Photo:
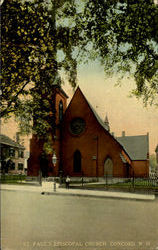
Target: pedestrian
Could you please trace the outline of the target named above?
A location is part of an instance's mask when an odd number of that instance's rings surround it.
[[[66,178],[66,189],[69,189],[70,181],[70,177],[68,175]]]

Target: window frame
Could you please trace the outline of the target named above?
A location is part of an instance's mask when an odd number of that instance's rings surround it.
[[[80,150],[76,150],[73,155],[73,172],[76,173],[81,173],[82,171],[82,158]]]
[[[18,170],[24,170],[24,164],[22,163],[18,163]],[[23,168],[20,167],[21,165],[22,167]]]

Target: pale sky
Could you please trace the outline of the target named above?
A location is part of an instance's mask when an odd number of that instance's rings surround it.
[[[129,90],[134,87],[134,83],[132,80],[124,79],[121,87],[116,87],[117,77],[110,78],[106,78],[103,70],[98,64],[94,63],[90,63],[89,65],[83,65],[79,67],[78,78],[78,84],[84,94],[88,100],[92,105],[103,120],[107,114],[109,119],[110,127],[110,131],[115,133],[115,136],[121,136],[122,131],[125,131],[126,135],[130,136],[133,135],[141,135],[149,133],[149,138],[150,154],[154,154],[155,149],[158,142],[158,111],[155,107],[151,107],[145,108],[141,100],[138,101],[135,97],[129,98]],[[7,124],[2,124],[1,132],[13,138],[14,138],[17,128],[13,120],[12,120]],[[72,87],[68,84],[66,82],[63,88],[68,95],[70,101],[73,94]],[[28,138],[25,138],[25,145],[28,150],[29,147],[29,142]]]

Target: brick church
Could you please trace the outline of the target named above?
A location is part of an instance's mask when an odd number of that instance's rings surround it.
[[[34,135],[33,136],[30,143],[30,157],[28,163],[28,176],[38,176],[41,170],[43,176],[58,176],[61,174],[64,176],[68,175],[72,177],[103,177],[107,176],[114,177],[129,177],[133,176],[140,177],[147,177],[149,174],[149,144],[148,135],[132,136],[126,136],[124,132],[121,137],[115,138],[113,134],[111,134],[107,115],[104,122],[103,122],[86,98],[78,86],[68,106],[67,105],[67,99],[68,97],[64,91],[58,86],[54,85],[55,92],[56,124],[56,134],[52,136],[52,153],[42,158],[43,150],[43,141],[39,139]],[[53,164],[52,159],[53,154],[55,154],[57,159],[55,164]]]

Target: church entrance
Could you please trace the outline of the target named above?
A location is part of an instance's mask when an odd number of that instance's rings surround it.
[[[104,166],[104,176],[111,177],[113,177],[113,163],[111,159],[111,158],[108,157],[105,161]]]
[[[49,169],[47,155],[43,153],[42,153],[40,157],[40,168],[42,175],[42,177],[48,177],[48,171]]]
[[[73,161],[73,171],[76,173],[80,173],[81,171],[81,154],[79,150],[77,150],[74,152]]]

